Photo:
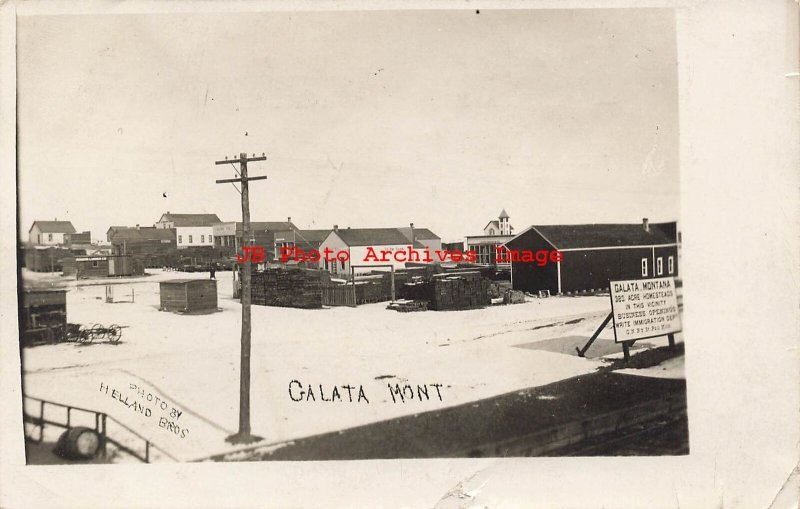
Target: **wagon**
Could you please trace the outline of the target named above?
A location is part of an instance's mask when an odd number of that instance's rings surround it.
[[[67,339],[76,341],[82,343],[88,343],[98,339],[105,339],[109,342],[114,343],[118,343],[122,334],[122,326],[115,324],[105,327],[100,324],[94,324],[90,326],[86,326],[78,324],[68,324],[67,329]]]

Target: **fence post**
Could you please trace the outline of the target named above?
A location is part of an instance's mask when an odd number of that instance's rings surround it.
[[[44,422],[44,418],[43,418],[45,402],[43,401],[44,400],[40,401],[40,416],[39,420],[40,428],[40,432],[39,443],[43,443]]]
[[[67,429],[69,429],[71,420],[70,419],[71,407],[68,406],[67,409],[67,416],[66,423]]]
[[[149,463],[149,453],[150,445],[149,441],[146,441],[145,460],[146,463]]]
[[[394,265],[392,265],[391,268],[391,299],[393,303],[396,299],[395,286],[395,274]]]
[[[107,429],[106,431],[107,423],[107,416],[104,412],[102,415],[101,444],[101,448],[102,458],[106,460],[107,450],[106,444],[107,434]]]

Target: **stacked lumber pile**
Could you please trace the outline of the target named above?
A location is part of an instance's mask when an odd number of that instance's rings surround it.
[[[322,288],[324,276],[320,270],[292,269],[269,269],[267,270],[253,272],[251,283],[251,298],[254,305],[303,308],[322,308]]]
[[[427,310],[428,306],[428,301],[420,300],[408,300],[402,299],[390,303],[387,307],[387,309],[394,310],[400,312],[406,312],[423,311]]]
[[[414,278],[414,280],[401,285],[397,287],[397,295],[399,299],[416,300],[430,300],[432,297],[433,286],[431,282],[426,281],[421,278]]]
[[[490,305],[491,301],[489,293],[489,281],[483,277],[479,270],[454,274],[442,274],[434,276],[432,280],[433,290],[429,308],[437,310],[448,310],[477,308]]]

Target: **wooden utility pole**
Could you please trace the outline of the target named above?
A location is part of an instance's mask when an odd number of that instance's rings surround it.
[[[251,342],[251,263],[249,257],[241,265],[241,292],[240,296],[242,308],[241,344],[240,369],[240,396],[239,429],[237,433],[226,438],[227,443],[251,443],[262,439],[251,434],[250,419],[250,364]],[[260,157],[253,156],[248,158],[246,153],[241,153],[238,159],[217,161],[215,165],[232,164],[239,163],[239,178],[216,180],[217,184],[226,183],[240,183],[241,189],[237,189],[241,195],[243,233],[243,246],[252,246],[252,240],[250,232],[249,191],[249,181],[266,179],[266,176],[248,177],[247,162],[267,160],[263,153]]]

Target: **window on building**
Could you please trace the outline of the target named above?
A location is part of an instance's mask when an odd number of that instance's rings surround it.
[[[213,243],[213,235],[209,235],[209,242],[210,244]]]
[[[663,273],[663,262],[662,257],[658,257],[656,261],[656,267],[657,275],[662,275]]]
[[[341,270],[344,270],[345,268],[345,263],[344,261],[340,259],[340,264]]]
[[[96,268],[99,267],[99,264],[97,260],[93,260],[92,263],[92,267]]]
[[[276,260],[280,260],[284,248],[290,248],[294,246],[294,242],[289,241],[287,242],[276,242],[275,247],[275,251],[274,256]]]
[[[673,256],[669,256],[668,259],[668,272],[669,274],[673,274],[674,272],[674,260]]]
[[[473,248],[476,253],[476,262],[479,264],[490,264],[490,250],[491,246],[485,245],[478,245]]]
[[[495,235],[495,230],[492,228],[490,228],[489,233],[489,235]]]
[[[646,277],[647,275],[648,277],[648,262],[647,258],[642,258],[641,263],[641,275]]]
[[[183,242],[182,239],[182,235],[178,235],[178,243],[182,243]]]
[[[201,244],[204,243],[205,243],[205,235],[201,235]]]
[[[53,240],[53,236],[51,232],[49,235],[48,233],[48,241],[52,241]]]
[[[193,243],[193,237],[194,236],[190,235],[188,237],[188,242],[189,244]]]
[[[324,258],[324,262],[325,270],[329,270],[330,269],[329,264],[329,262],[327,258]]]

